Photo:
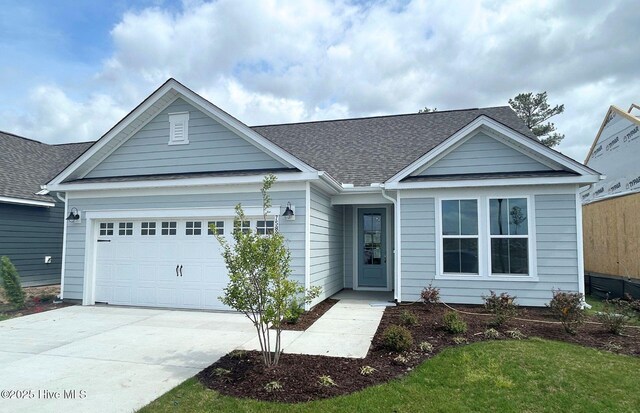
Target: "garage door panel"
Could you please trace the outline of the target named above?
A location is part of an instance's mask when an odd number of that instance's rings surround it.
[[[108,243],[116,246],[116,250],[115,259],[133,259],[135,250],[137,249],[135,243],[131,241],[123,241],[117,238]]]

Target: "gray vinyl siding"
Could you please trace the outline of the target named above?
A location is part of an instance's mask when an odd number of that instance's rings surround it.
[[[312,304],[319,302],[344,288],[344,261],[343,206],[331,206],[330,198],[315,188],[311,186],[310,203],[310,240],[311,244],[310,265],[310,285],[322,287],[321,295]]]
[[[58,201],[54,208],[6,204],[0,204],[0,256],[8,256],[18,271],[23,285],[28,286],[43,285],[60,283],[62,254],[62,248],[64,217],[64,203]],[[45,264],[44,260],[47,255],[52,257],[52,264]]]
[[[353,288],[354,248],[354,243],[355,241],[353,227],[353,207],[349,205],[345,205],[344,208],[344,288]]]
[[[227,129],[222,125],[181,99],[177,99],[94,168],[86,177],[91,178],[156,174],[244,170],[282,168],[284,165],[245,140]],[[188,131],[189,145],[168,145],[169,137],[169,113],[189,112]]]
[[[86,210],[125,210],[151,208],[158,209],[166,208],[233,207],[238,203],[247,206],[258,206],[262,205],[261,193],[250,193],[187,194],[179,195],[145,196],[102,198],[75,198],[69,201],[69,208],[76,207],[83,215]],[[289,202],[296,206],[296,219],[292,221],[280,220],[279,230],[286,237],[292,257],[291,267],[292,271],[292,279],[304,285],[305,263],[305,191],[271,191],[273,205],[285,205]],[[84,272],[86,221],[67,225],[67,241],[64,295],[65,299],[82,299]]]
[[[419,299],[420,290],[430,283],[441,289],[441,296],[444,302],[477,304],[482,302],[481,296],[492,290],[499,292],[505,291],[518,297],[518,302],[522,305],[542,306],[550,300],[553,288],[569,291],[578,291],[578,254],[575,194],[562,194],[558,195],[534,195],[535,210],[536,246],[538,281],[505,281],[491,280],[486,278],[477,280],[435,280],[436,269],[435,244],[437,240],[435,229],[435,202],[433,198],[403,198],[401,203],[402,245],[402,301],[413,301]]]
[[[483,133],[479,133],[468,140],[429,167],[425,170],[413,175],[420,176],[425,176],[459,174],[514,172],[547,171],[552,169]]]

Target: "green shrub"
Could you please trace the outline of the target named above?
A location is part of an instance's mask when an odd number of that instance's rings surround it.
[[[434,348],[432,344],[426,341],[424,341],[420,343],[419,346],[420,351],[426,353],[432,353]]]
[[[448,311],[443,315],[443,320],[444,328],[449,332],[453,334],[462,334],[466,332],[468,327],[466,322],[461,318],[457,312],[453,311]]]
[[[283,389],[283,386],[277,381],[272,381],[265,384],[264,389],[268,392],[270,392],[279,391]]]
[[[433,307],[440,302],[440,289],[430,284],[422,290],[421,294],[421,298],[424,304],[429,308]]]
[[[402,324],[408,327],[413,326],[418,324],[418,319],[416,315],[409,311],[405,310],[403,310],[400,316],[400,320]]]
[[[603,302],[603,310],[597,314],[597,317],[608,332],[618,335],[622,333],[624,326],[630,319],[631,310],[629,302],[619,299],[614,299],[610,300],[608,299]]]
[[[516,297],[504,292],[498,295],[492,290],[488,296],[482,296],[485,309],[494,316],[492,325],[500,326],[517,314],[517,310]]]
[[[360,373],[361,375],[366,376],[370,375],[377,371],[374,367],[366,365],[360,368]]]
[[[467,338],[463,336],[454,336],[453,339],[454,343],[459,345],[462,344],[467,344],[468,342]]]
[[[333,379],[328,375],[321,375],[323,376],[319,376],[318,380],[320,385],[324,387],[326,387],[337,386],[337,385]]]
[[[385,329],[382,335],[383,346],[389,350],[396,352],[402,352],[410,349],[413,344],[413,338],[411,332],[406,327],[395,325],[391,325]]]
[[[554,316],[560,321],[567,332],[571,334],[576,334],[578,327],[585,321],[586,313],[583,307],[584,299],[583,294],[580,293],[564,292],[560,290],[553,290],[553,297],[547,306],[548,306]]]
[[[629,305],[632,310],[636,312],[636,315],[640,317],[640,299],[634,299],[629,293],[625,293],[625,300],[629,302]]]
[[[298,302],[299,301],[295,299],[293,300],[292,300],[289,306],[289,316],[286,321],[290,324],[297,324],[301,315],[304,313],[304,307]]]
[[[486,330],[485,330],[483,334],[485,338],[490,339],[497,339],[500,337],[500,333],[495,329],[494,328],[490,328]]]
[[[521,331],[517,329],[512,329],[514,330],[508,330],[506,333],[509,338],[517,340],[521,340],[526,338],[526,337]]]
[[[20,278],[15,266],[13,265],[8,257],[4,256],[0,259],[0,277],[2,280],[2,285],[6,297],[15,309],[22,309],[25,305],[25,293],[21,285]]]

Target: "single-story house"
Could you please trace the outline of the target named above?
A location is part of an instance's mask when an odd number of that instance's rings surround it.
[[[22,286],[31,286],[55,284],[60,282],[62,254],[64,202],[54,194],[42,189],[41,185],[48,182],[91,145],[86,143],[72,144],[50,145],[5,132],[0,132],[0,256],[8,256],[16,267],[21,276]]]
[[[343,289],[389,291],[399,301],[417,301],[423,288],[431,283],[440,288],[443,300],[454,303],[478,303],[489,290],[505,291],[518,296],[520,304],[542,306],[550,299],[553,288],[583,292],[583,272],[580,187],[600,180],[599,173],[541,144],[508,107],[498,107],[249,127],[172,78],[168,80],[49,183],[46,189],[66,193],[66,208],[79,212],[76,222],[66,222],[62,278],[64,299],[80,301],[87,306],[96,303],[165,307],[225,309],[218,299],[228,279],[218,244],[207,228],[212,221],[225,236],[234,228],[234,206],[241,202],[248,219],[238,225],[261,232],[277,230],[286,236],[292,256],[293,278],[305,286],[322,286],[321,300]],[[266,221],[262,216],[260,186],[266,173],[274,173],[278,179],[272,191],[273,207]],[[288,207],[294,216],[282,217]]]
[[[627,293],[640,299],[640,207],[640,117],[640,106],[633,104],[626,111],[614,105],[609,107],[593,142],[584,164],[603,173],[603,179],[599,182],[584,188],[582,192],[585,260],[585,269],[588,292],[597,296],[623,297]]]

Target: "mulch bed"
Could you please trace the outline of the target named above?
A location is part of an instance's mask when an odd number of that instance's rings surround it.
[[[56,294],[59,293],[59,286],[55,285],[54,286],[32,287],[28,287],[24,288],[26,296],[25,303],[25,307],[19,310],[15,310],[7,301],[5,297],[0,297],[0,315],[6,316],[12,318],[58,309],[72,305],[72,304],[61,302],[54,302],[56,298]]]
[[[323,315],[334,305],[339,301],[334,299],[328,298],[314,306],[312,309],[304,313],[299,317],[298,321],[294,324],[287,323],[283,325],[283,330],[303,331],[309,327],[318,319]]]
[[[454,306],[460,310],[476,314],[459,314],[469,325],[465,334],[454,335],[445,331],[442,325],[443,315],[448,309],[441,305],[429,311],[421,303],[387,308],[382,319],[366,359],[356,359],[286,354],[281,355],[279,367],[270,369],[263,366],[260,352],[232,352],[198,374],[198,379],[207,387],[234,397],[293,403],[332,397],[349,393],[405,375],[419,364],[448,347],[489,340],[483,333],[490,327],[491,317],[482,314],[484,310],[479,306]],[[510,320],[501,327],[493,327],[501,333],[499,339],[508,339],[508,331],[517,330],[526,336],[557,340],[627,355],[640,356],[640,329],[627,328],[623,336],[615,336],[607,332],[600,325],[584,324],[575,336],[566,333],[561,325],[536,323],[531,321]],[[404,310],[413,313],[420,319],[418,325],[410,327],[414,341],[413,349],[403,354],[407,361],[395,361],[397,354],[383,348],[381,336],[385,328],[394,324],[401,324],[401,314]],[[555,321],[545,308],[520,308],[519,317],[536,320]],[[337,386],[320,386],[319,377],[323,375],[329,375]],[[419,351],[418,345],[425,340],[433,345],[433,350],[428,353]],[[283,387],[281,391],[267,391],[264,385],[276,381]],[[370,366],[376,369],[375,373],[367,376],[359,374],[362,366]]]

